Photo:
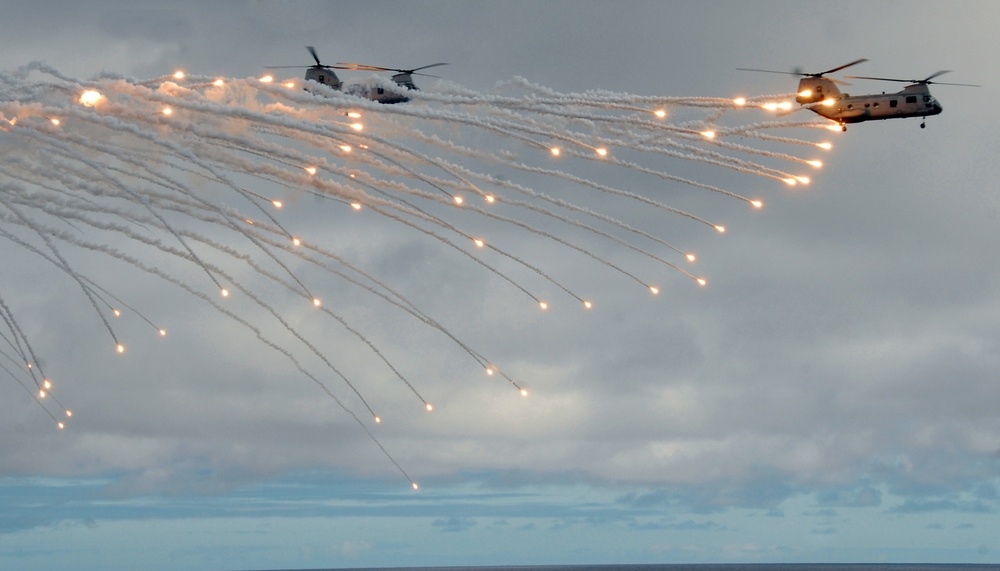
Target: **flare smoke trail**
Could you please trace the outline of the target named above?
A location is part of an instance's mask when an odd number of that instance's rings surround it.
[[[427,412],[434,409],[404,363],[392,361],[393,348],[378,345],[334,298],[345,287],[392,307],[400,320],[414,320],[489,376],[498,375],[524,396],[528,394],[515,377],[371,270],[338,253],[337,245],[309,239],[314,227],[287,210],[316,209],[342,216],[355,211],[370,212],[451,253],[471,271],[485,271],[543,310],[567,300],[589,310],[594,302],[539,260],[504,242],[526,237],[580,254],[581,264],[619,274],[655,295],[670,274],[697,286],[707,283],[694,268],[695,255],[627,217],[629,210],[657,212],[657,228],[673,224],[724,232],[724,226],[709,215],[669,206],[666,195],[619,188],[613,181],[628,170],[666,189],[715,194],[760,209],[762,201],[701,181],[670,174],[669,165],[687,161],[793,185],[808,182],[802,167],[819,167],[819,160],[788,154],[806,147],[828,149],[830,144],[787,135],[788,130],[805,133],[828,126],[818,122],[759,121],[761,111],[787,95],[746,99],[648,97],[601,91],[567,95],[518,79],[497,86],[495,93],[479,93],[441,82],[430,90],[409,93],[409,104],[384,105],[302,81],[169,76],[144,81],[110,74],[81,81],[37,62],[0,76],[0,238],[68,279],[65,283],[90,309],[112,352],[123,353],[131,340],[120,336],[114,318],[133,315],[151,327],[153,336],[167,336],[160,317],[142,311],[143,299],[123,299],[110,276],[96,273],[80,257],[97,255],[183,293],[249,333],[343,409],[395,467],[417,487],[377,437],[379,396],[338,366],[347,356],[308,335],[288,313],[297,306],[313,308],[313,319],[330,321],[357,340]],[[20,272],[7,272],[0,307],[0,366],[7,377],[23,387],[61,430],[73,413],[60,401],[40,361],[66,375],[67,366],[32,342],[16,300],[6,296]],[[649,265],[634,267],[593,249],[594,240],[641,255]],[[566,298],[545,299],[540,283]],[[480,232],[485,227],[497,238],[486,241]],[[538,191],[539,184],[569,191]],[[370,79],[385,90],[399,87]]]

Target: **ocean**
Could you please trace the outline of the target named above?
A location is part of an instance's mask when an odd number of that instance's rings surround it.
[[[415,567],[340,569],[278,570],[274,571],[987,571],[1000,571],[1000,565],[994,564],[785,564],[747,563],[749,564],[635,564],[619,565],[611,564],[589,565],[489,566]]]

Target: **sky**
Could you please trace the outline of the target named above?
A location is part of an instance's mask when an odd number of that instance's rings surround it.
[[[76,417],[61,432],[15,382],[0,382],[0,569],[267,569],[469,565],[750,562],[1000,562],[994,533],[1000,516],[1000,275],[995,120],[987,101],[996,81],[995,2],[666,2],[532,2],[10,2],[0,28],[0,72],[39,60],[81,79],[106,71],[147,79],[183,70],[208,76],[257,77],[270,65],[311,64],[305,45],[314,45],[323,61],[411,67],[447,61],[434,71],[448,85],[486,93],[517,76],[562,93],[597,89],[648,96],[736,97],[794,92],[796,78],[736,68],[820,71],[863,57],[870,60],[843,73],[912,79],[951,69],[941,80],[983,87],[931,86],[945,111],[941,116],[858,124],[841,133],[794,131],[805,139],[835,143],[809,185],[790,189],[776,180],[664,159],[659,168],[766,201],[760,212],[712,193],[665,186],[676,204],[727,224],[723,236],[632,203],[614,215],[649,222],[699,254],[697,271],[710,279],[705,289],[661,274],[664,292],[653,298],[612,270],[515,230],[492,229],[496,238],[526,249],[546,270],[595,294],[591,312],[557,306],[540,313],[502,281],[387,220],[316,214],[308,197],[290,197],[291,217],[408,294],[531,390],[528,399],[484,376],[481,367],[412,323],[356,294],[338,292],[338,303],[419,385],[436,411],[423,414],[405,387],[360,360],[338,332],[310,329],[386,408],[386,424],[372,431],[420,490],[411,485],[347,415],[257,340],[204,313],[196,300],[168,288],[149,289],[124,273],[116,288],[170,321],[171,333],[163,343],[132,341],[126,356],[111,355],[88,303],[33,256],[5,246],[4,299],[18,315]],[[595,240],[592,247],[615,262],[634,263],[631,253]],[[852,80],[850,94],[898,89],[900,84]],[[622,176],[619,186],[652,193],[646,178]],[[544,181],[524,176],[539,192],[557,192]],[[435,79],[418,78],[433,93]]]

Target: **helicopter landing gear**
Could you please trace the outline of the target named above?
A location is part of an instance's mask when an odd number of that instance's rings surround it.
[[[926,128],[926,124],[925,121],[922,121],[920,125],[921,130],[922,129]]]
[[[841,127],[842,132],[846,132],[847,131],[847,127],[846,124],[842,124]]]

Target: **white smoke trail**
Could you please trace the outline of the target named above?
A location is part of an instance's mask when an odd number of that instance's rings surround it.
[[[633,221],[602,209],[610,201],[696,222],[722,232],[725,226],[617,182],[625,172],[661,187],[674,185],[724,196],[760,207],[761,201],[726,190],[721,184],[677,172],[676,166],[689,163],[771,181],[807,181],[792,169],[820,164],[815,158],[792,155],[786,148],[829,148],[828,144],[771,133],[778,128],[810,133],[826,123],[742,120],[779,96],[764,96],[740,102],[720,97],[650,97],[603,91],[563,94],[517,77],[487,94],[445,84],[432,91],[413,92],[409,104],[383,105],[316,85],[307,91],[261,80],[166,76],[145,81],[107,73],[89,81],[74,78],[36,62],[0,76],[0,237],[74,281],[121,352],[123,345],[105,314],[123,307],[166,335],[133,301],[126,303],[99,273],[73,260],[75,251],[93,252],[178,287],[253,334],[341,407],[412,484],[408,475],[350,405],[300,359],[310,353],[353,394],[373,419],[378,397],[340,368],[347,355],[326,351],[286,316],[286,305],[309,303],[367,347],[428,409],[433,408],[406,374],[408,364],[389,359],[383,345],[346,317],[345,309],[320,298],[331,275],[339,286],[361,292],[435,332],[475,360],[488,375],[498,374],[525,395],[524,387],[377,272],[349,260],[337,247],[307,239],[310,227],[300,228],[285,201],[318,196],[340,216],[361,209],[421,240],[439,245],[546,307],[529,282],[541,278],[590,308],[590,303],[563,283],[550,261],[515,252],[505,241],[528,238],[579,254],[658,293],[632,261],[597,253],[594,242],[642,255],[704,285],[705,281],[659,254],[660,245],[692,261],[694,257]],[[31,343],[15,317],[17,299],[0,299],[0,329],[7,374],[27,390],[61,429],[65,421],[50,411],[35,391],[50,390]],[[204,281],[162,270],[157,263],[170,261],[206,274],[217,292],[245,299],[263,315],[242,315],[206,292]],[[292,339],[284,345],[263,333],[271,326]],[[538,185],[588,191],[558,195]],[[289,300],[275,299],[262,284],[276,286]],[[497,239],[481,240],[478,228],[490,228]],[[504,263],[491,263],[480,251],[499,255]],[[768,146],[735,142],[736,138],[758,141]],[[639,246],[619,234],[648,241]]]

